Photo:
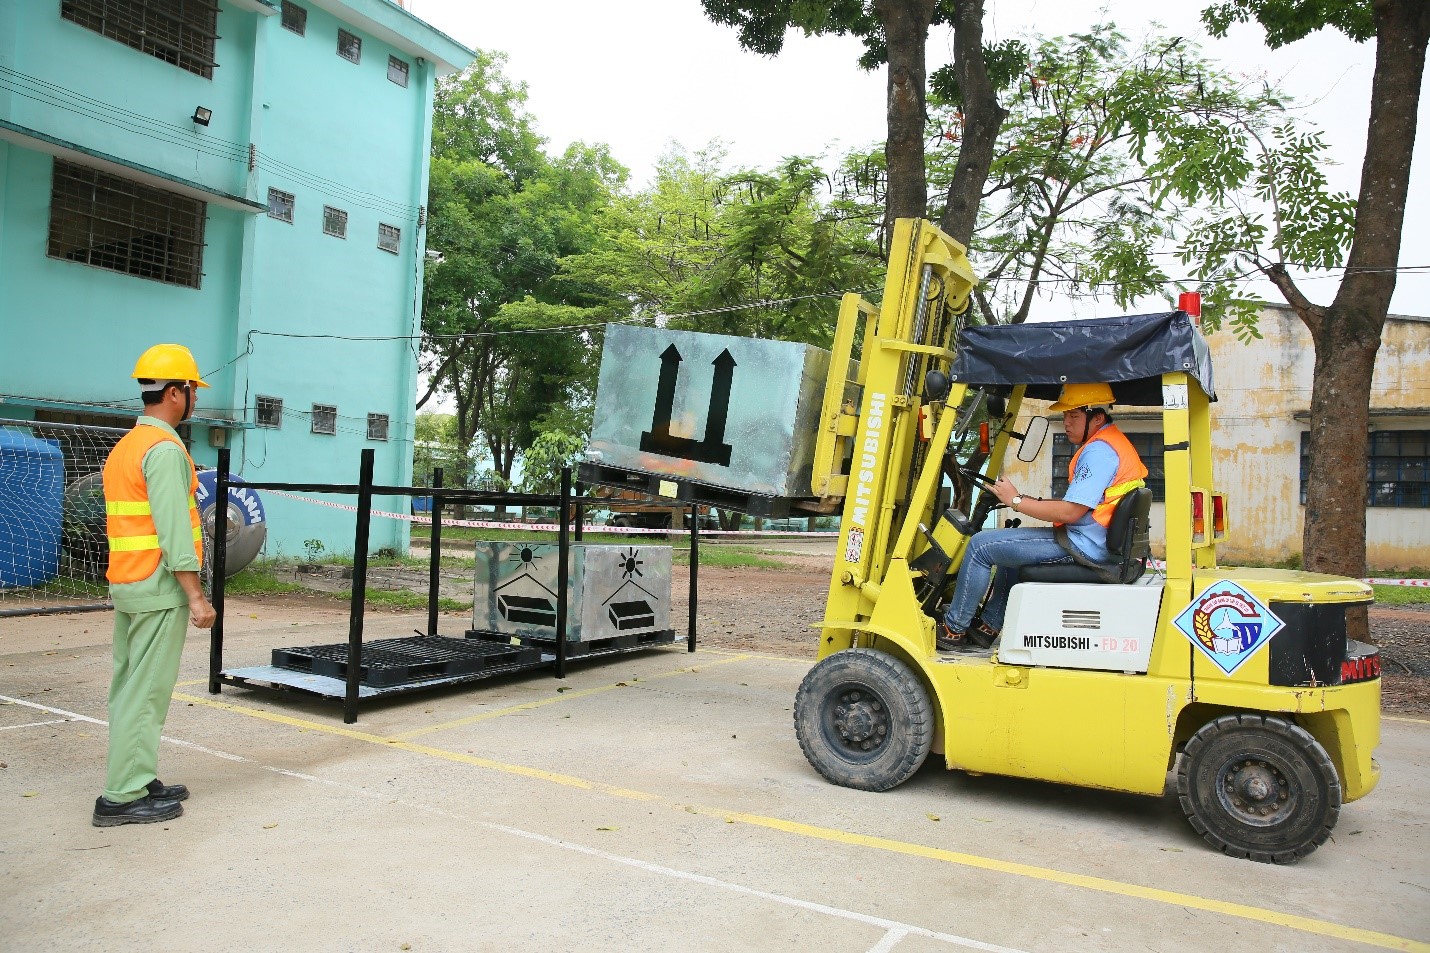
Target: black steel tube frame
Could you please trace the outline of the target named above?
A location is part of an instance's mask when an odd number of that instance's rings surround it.
[[[440,569],[441,509],[446,504],[559,505],[557,637],[555,656],[555,677],[566,677],[571,517],[577,515],[576,536],[579,541],[584,514],[579,495],[584,485],[573,496],[572,469],[563,467],[561,495],[505,494],[444,488],[441,469],[434,472],[434,487],[393,487],[373,484],[374,450],[363,449],[358,485],[244,482],[247,488],[358,495],[354,548],[353,587],[350,605],[349,648],[343,723],[353,724],[357,719],[366,590],[367,556],[373,495],[433,496],[433,503],[428,624],[429,634],[437,634],[435,615]],[[222,683],[247,684],[247,680],[222,675],[224,601],[225,593],[230,449],[218,451],[215,498],[225,504],[216,508],[211,595],[217,618],[211,631],[209,693],[220,694]],[[699,521],[698,504],[690,505],[691,549],[687,651],[696,652],[697,634]],[[54,611],[78,611],[68,607]]]
[[[569,500],[571,488],[571,467],[563,467],[561,478],[561,490],[559,510],[557,587],[558,591],[556,629],[555,678],[565,679],[565,670],[567,643],[570,538],[569,515]]]
[[[361,450],[360,474],[353,558],[352,593],[350,608],[349,646],[344,709],[344,724],[356,723],[361,676],[361,653],[365,608],[367,557],[370,527],[375,452],[371,447]]]
[[[699,508],[697,504],[692,504],[689,510],[690,530],[689,578],[688,593],[688,617],[687,648],[689,653],[696,652],[697,636],[698,575],[699,565]]]
[[[429,547],[429,590],[427,635],[434,636],[438,635],[438,612],[440,577],[442,512],[443,498],[440,492],[444,479],[443,468],[439,467],[433,471],[433,493],[431,497],[431,523]]]
[[[575,505],[574,538],[575,542],[581,542],[583,538],[584,510],[584,498],[585,488],[583,483],[578,480],[575,484]]]
[[[210,600],[215,612],[215,620],[211,630],[209,676],[209,694],[221,693],[226,577],[226,561],[228,513],[229,471],[231,451],[226,447],[218,450],[215,480],[215,521],[213,539]]]

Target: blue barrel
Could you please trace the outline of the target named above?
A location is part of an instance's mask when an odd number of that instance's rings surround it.
[[[0,588],[41,586],[58,575],[63,510],[64,472],[63,454],[58,442],[38,439],[16,428],[0,428]]]

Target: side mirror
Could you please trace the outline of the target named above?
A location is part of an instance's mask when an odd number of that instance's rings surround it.
[[[1006,398],[996,395],[988,396],[987,403],[987,409],[990,420],[1001,420],[1006,416],[1007,406],[1007,402]]]
[[[1037,458],[1046,439],[1049,428],[1048,418],[1041,416],[1034,416],[1029,421],[1022,435],[1017,457],[1020,461],[1030,462]]]

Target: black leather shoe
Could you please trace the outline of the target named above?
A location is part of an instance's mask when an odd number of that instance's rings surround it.
[[[155,800],[182,801],[189,797],[189,790],[183,784],[165,785],[157,779],[153,779],[146,787],[149,796]]]
[[[106,827],[137,823],[154,823],[175,819],[183,814],[183,806],[176,801],[157,800],[147,795],[131,802],[123,803],[112,802],[101,796],[96,801],[92,820],[93,826]]]

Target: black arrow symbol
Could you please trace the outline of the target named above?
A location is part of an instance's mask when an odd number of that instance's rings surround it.
[[[658,440],[669,437],[673,413],[675,393],[682,357],[672,342],[660,356],[661,364],[651,430],[652,435]]]
[[[727,348],[711,363],[715,366],[704,441],[708,447],[717,448],[724,443],[725,431],[728,415],[734,369],[737,363]]]

